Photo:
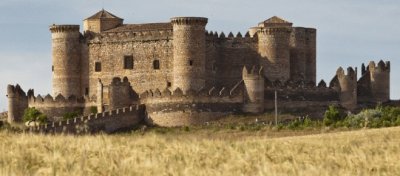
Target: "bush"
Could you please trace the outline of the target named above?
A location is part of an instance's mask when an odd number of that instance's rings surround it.
[[[79,113],[77,112],[68,112],[63,115],[63,119],[66,120],[75,118],[79,116]]]
[[[47,120],[47,116],[38,110],[34,107],[32,107],[24,110],[23,121],[26,122],[33,121],[41,123],[46,123],[48,119]]]
[[[90,112],[93,114],[97,114],[98,112],[98,110],[96,106],[91,106],[90,108]]]
[[[341,116],[340,115],[339,110],[334,106],[329,106],[328,110],[326,111],[324,115],[323,124],[326,126],[330,126],[334,124],[336,124],[336,122],[342,120]]]

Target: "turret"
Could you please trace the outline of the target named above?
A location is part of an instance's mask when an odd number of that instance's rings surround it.
[[[286,21],[277,17],[273,17],[259,24],[260,30],[257,31],[258,41],[258,51],[261,57],[261,61],[260,62],[264,68],[264,74],[268,79],[272,81],[279,80],[283,82],[287,81],[290,77],[290,51],[289,47],[292,23]]]
[[[370,89],[372,98],[374,102],[386,102],[390,100],[390,63],[388,60],[386,63],[381,60],[377,65],[373,62],[374,61],[370,62],[368,68],[370,76]]]
[[[90,17],[84,20],[84,32],[91,32],[98,33],[111,29],[115,28],[123,24],[123,19],[118,17],[103,9],[102,10],[98,12]]]
[[[340,67],[337,71],[336,75],[339,83],[339,93],[341,105],[345,108],[349,110],[353,110],[358,107],[357,106],[357,71],[350,67],[347,69],[347,73],[346,75],[342,67]]]
[[[80,77],[80,68],[81,50],[80,39],[81,35],[79,31],[79,25],[53,25],[49,27],[52,34],[52,43],[53,79],[52,84],[54,97],[61,93],[64,97],[68,97],[72,95],[81,96]]]
[[[208,18],[192,17],[178,17],[170,19],[173,26],[173,80],[172,89],[181,88],[185,92],[190,89],[197,90],[202,89],[205,85],[205,27],[208,21]]]
[[[19,85],[14,86],[12,85],[8,85],[7,89],[8,105],[8,117],[7,121],[10,123],[22,122],[24,111],[24,110],[28,108],[28,98],[25,93],[20,87]]]
[[[264,73],[263,68],[258,69],[254,66],[249,72],[245,66],[243,69],[242,75],[245,87],[245,98],[243,106],[243,112],[252,113],[263,113],[264,111],[264,84],[265,80],[263,75]]]

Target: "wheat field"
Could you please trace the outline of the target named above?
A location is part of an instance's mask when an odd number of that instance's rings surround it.
[[[47,135],[17,134],[5,132],[0,132],[0,175],[137,175],[292,175],[400,175],[400,127],[391,128],[319,134],[303,136],[280,137],[272,138],[264,134],[251,135],[251,133],[244,135],[226,134],[213,137],[212,133],[197,135],[196,132],[161,134],[151,132],[143,134],[138,133],[114,135],[74,136],[55,136]]]

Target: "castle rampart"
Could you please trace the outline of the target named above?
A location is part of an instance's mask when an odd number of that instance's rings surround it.
[[[31,127],[31,131],[35,132],[48,133],[67,133],[74,134],[93,133],[102,131],[107,133],[111,133],[123,129],[130,129],[142,122],[144,115],[144,105],[139,105],[134,107],[122,108],[95,114],[91,114],[87,116],[83,116],[72,119],[57,122],[53,122],[35,127]]]

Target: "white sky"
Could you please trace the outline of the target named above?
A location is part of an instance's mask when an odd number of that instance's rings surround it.
[[[223,32],[227,35],[231,30],[235,34],[240,31],[243,35],[248,28],[254,26],[259,22],[275,15],[292,22],[297,26],[312,27],[317,28],[317,68],[318,80],[323,79],[329,83],[339,66],[347,67],[349,66],[360,67],[362,63],[366,63],[371,60],[378,61],[382,59],[391,61],[391,99],[400,99],[400,78],[400,34],[400,0],[382,0],[378,1],[366,0],[282,0],[278,1],[262,0],[241,1],[237,0],[157,0],[138,1],[113,0],[0,0],[0,112],[7,109],[6,85],[19,83],[26,92],[30,88],[34,88],[36,94],[44,95],[51,92],[51,40],[48,26],[52,24],[82,24],[82,20],[99,11],[102,7],[120,17],[125,19],[125,23],[167,22],[173,16],[202,16],[209,17],[208,30]]]

